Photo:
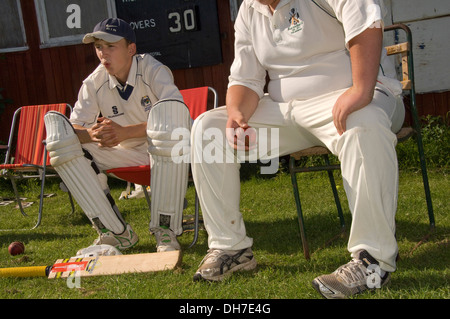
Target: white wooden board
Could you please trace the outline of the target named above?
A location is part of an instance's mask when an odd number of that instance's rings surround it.
[[[450,15],[450,1],[448,0],[390,0],[392,7],[392,15],[394,23],[402,23],[427,19],[440,17]],[[389,4],[385,1],[387,6]]]

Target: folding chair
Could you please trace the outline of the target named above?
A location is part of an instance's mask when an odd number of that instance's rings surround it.
[[[409,93],[411,102],[411,113],[413,120],[412,127],[403,127],[397,134],[397,138],[399,142],[403,142],[415,134],[419,155],[429,219],[431,229],[434,228],[435,223],[427,172],[419,121],[416,103],[415,92],[413,63],[412,42],[412,37],[410,29],[406,25],[400,24],[385,27],[385,32],[389,31],[402,30],[406,33],[406,42],[401,43],[386,47],[387,55],[400,55],[401,59],[402,75],[401,81],[404,93]],[[298,217],[302,244],[305,257],[310,258],[309,246],[307,241],[305,227],[297,181],[297,173],[319,171],[327,171],[337,209],[341,227],[341,233],[345,228],[345,223],[339,198],[333,174],[333,170],[340,169],[340,164],[330,164],[329,155],[331,153],[327,148],[320,146],[316,146],[307,149],[301,150],[290,155],[289,167]],[[322,156],[325,164],[311,167],[300,167],[296,165],[296,161],[309,156]]]
[[[204,86],[190,89],[180,90],[186,105],[188,106],[192,120],[195,120],[199,115],[208,110],[208,105],[210,105],[209,98],[209,93],[212,93],[212,108],[216,108],[218,105],[218,96],[216,90],[211,87]],[[150,165],[142,165],[144,166],[123,167],[106,170],[107,174],[126,181],[129,183],[135,183],[143,186],[144,193],[149,209],[151,208],[150,197],[147,191],[147,188],[150,184]],[[189,248],[195,244],[198,238],[199,224],[199,203],[197,193],[195,193],[195,206],[194,229],[194,238],[192,242],[189,246]]]
[[[33,229],[40,225],[42,216],[45,180],[46,178],[58,176],[55,171],[50,167],[50,159],[45,146],[46,132],[44,122],[44,116],[48,111],[53,110],[66,114],[70,114],[73,108],[68,104],[63,103],[61,104],[37,105],[20,107],[14,112],[4,164],[0,165],[0,176],[8,178],[11,182],[18,206],[23,216],[27,216],[23,209],[22,202],[17,189],[16,180],[24,179],[39,178],[41,181],[41,188],[38,219]],[[69,197],[73,213],[74,205],[70,192]],[[49,175],[48,171],[53,171]]]

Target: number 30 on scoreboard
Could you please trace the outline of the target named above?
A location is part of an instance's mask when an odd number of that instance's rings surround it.
[[[168,11],[167,15],[169,28],[169,32],[172,33],[195,31],[198,29],[198,24],[196,10],[196,6],[193,6],[184,8],[170,11]]]

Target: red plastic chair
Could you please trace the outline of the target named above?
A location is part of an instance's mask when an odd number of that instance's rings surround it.
[[[208,110],[208,101],[209,93],[212,93],[213,100],[212,104],[212,108],[216,108],[218,105],[218,98],[216,90],[211,87],[206,86],[202,87],[180,90],[185,103],[188,107],[190,112],[191,117],[194,121],[199,115]],[[115,177],[126,181],[130,183],[138,184],[143,186],[144,194],[148,204],[149,210],[151,206],[150,201],[150,197],[147,191],[147,186],[149,186],[151,177],[150,172],[150,165],[141,165],[143,166],[123,167],[106,170],[106,173]],[[194,238],[189,247],[192,247],[196,242],[198,238],[199,218],[199,206],[197,194],[195,196],[195,207],[194,230]]]
[[[0,167],[0,176],[8,178],[11,182],[19,208],[23,216],[28,216],[24,211],[20,197],[17,189],[16,180],[24,179],[37,178],[41,179],[41,189],[38,219],[33,229],[39,226],[42,218],[43,203],[45,179],[49,177],[54,177],[58,175],[51,168],[49,156],[45,147],[46,132],[44,122],[44,117],[47,112],[51,110],[57,111],[63,114],[71,115],[72,107],[68,104],[67,103],[56,104],[25,106],[19,108],[15,111],[12,122],[8,144],[6,147],[2,146],[2,150],[6,150],[5,162]],[[74,206],[72,198],[69,192],[69,197],[72,207],[72,213],[74,210]],[[49,175],[47,171],[53,171]]]

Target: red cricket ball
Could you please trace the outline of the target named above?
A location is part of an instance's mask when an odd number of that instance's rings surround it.
[[[23,243],[21,242],[16,241],[14,242],[13,242],[9,245],[8,250],[9,254],[13,256],[21,254],[23,254],[25,250],[25,247]]]

